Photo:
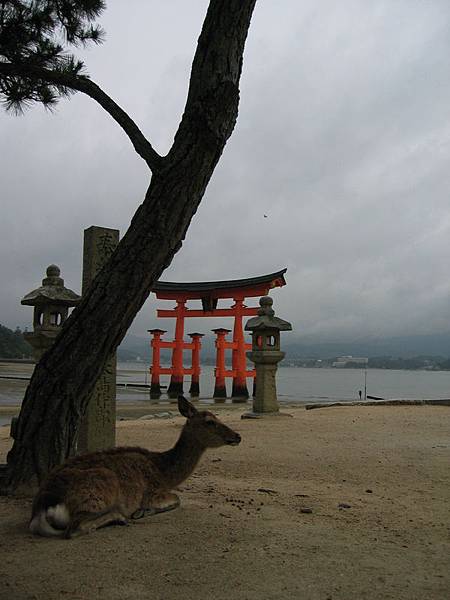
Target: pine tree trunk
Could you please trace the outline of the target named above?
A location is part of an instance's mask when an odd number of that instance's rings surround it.
[[[211,0],[193,63],[188,97],[183,117],[170,152],[161,162],[161,167],[153,176],[144,201],[135,214],[128,230],[108,262],[98,275],[80,304],[66,322],[58,338],[36,367],[25,396],[19,418],[14,444],[8,456],[8,468],[1,487],[5,494],[32,488],[56,465],[64,461],[74,450],[81,418],[84,413],[89,395],[106,362],[118,346],[156,281],[179,249],[228,138],[232,132],[236,121],[239,98],[239,83],[245,39],[256,0]]]

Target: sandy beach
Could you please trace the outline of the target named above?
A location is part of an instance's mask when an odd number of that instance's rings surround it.
[[[446,600],[450,597],[450,512],[450,409],[446,407],[344,407],[306,411],[300,407],[288,409],[294,417],[268,420],[240,420],[243,407],[223,406],[216,411],[225,422],[242,434],[240,447],[225,447],[206,453],[194,475],[179,488],[182,502],[180,509],[124,527],[110,527],[70,541],[32,537],[27,530],[31,499],[0,497],[1,522],[0,543],[0,597],[6,600],[115,599],[195,600],[202,599],[258,599],[349,600],[353,599]],[[165,449],[174,443],[183,423],[183,417],[143,421],[129,420],[118,423],[118,443]],[[7,427],[0,428],[0,451],[2,461],[10,444]]]

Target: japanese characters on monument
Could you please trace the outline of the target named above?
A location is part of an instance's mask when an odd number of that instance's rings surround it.
[[[77,449],[78,453],[91,452],[115,446],[116,396],[116,356],[114,355],[107,364],[102,374],[99,378],[89,400],[85,415],[80,429]],[[83,270],[82,295],[84,295],[90,284],[106,262],[119,242],[119,230],[93,226],[84,231]]]

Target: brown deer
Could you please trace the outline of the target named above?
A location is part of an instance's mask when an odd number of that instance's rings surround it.
[[[33,502],[32,515],[29,528],[32,533],[44,536],[61,536],[69,538],[93,531],[109,524],[128,525],[128,520],[176,509],[180,503],[178,496],[170,491],[178,486],[192,473],[204,451],[208,448],[240,444],[241,436],[225,425],[209,411],[199,411],[181,395],[178,399],[179,411],[187,420],[174,447],[166,452],[154,452],[138,447],[120,447],[75,457],[54,469],[42,485]]]

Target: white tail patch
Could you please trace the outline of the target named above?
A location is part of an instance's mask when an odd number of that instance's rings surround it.
[[[47,520],[54,528],[59,529],[65,529],[70,521],[70,515],[68,510],[65,504],[60,504],[48,508],[46,514]]]
[[[34,534],[46,537],[61,536],[64,530],[69,523],[70,517],[67,507],[63,504],[59,504],[49,508],[45,511],[40,511],[31,521],[29,527],[30,532]]]

